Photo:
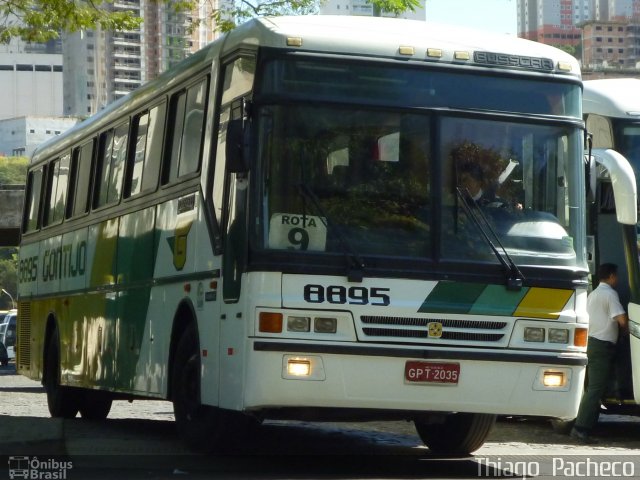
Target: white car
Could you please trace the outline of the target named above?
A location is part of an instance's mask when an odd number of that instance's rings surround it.
[[[0,325],[0,342],[6,347],[7,356],[9,361],[15,359],[16,328],[17,314],[17,310],[10,310],[5,316]]]

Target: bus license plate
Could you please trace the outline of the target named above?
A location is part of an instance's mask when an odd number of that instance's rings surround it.
[[[405,365],[405,380],[408,382],[425,383],[446,384],[457,384],[460,373],[460,365],[457,363],[444,363],[416,361],[407,361]]]

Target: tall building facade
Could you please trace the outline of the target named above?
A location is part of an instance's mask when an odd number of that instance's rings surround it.
[[[570,45],[578,47],[581,51],[582,63],[585,68],[590,69],[614,68],[621,69],[640,69],[640,0],[517,0],[518,18],[518,36],[557,46]]]
[[[124,32],[82,31],[63,37],[63,52],[65,69],[64,84],[64,115],[88,116],[94,114],[112,102],[134,90],[143,83],[150,80],[210,42],[216,37],[211,18],[212,2],[202,0],[194,11],[176,13],[169,2],[158,2],[150,0],[115,0],[109,7],[117,11],[131,11],[144,20],[138,29]]]
[[[47,116],[57,116],[62,115],[63,107],[62,88],[63,80],[63,68],[62,55],[58,54],[10,53],[0,53],[0,92],[2,92],[2,100],[0,104],[0,120],[30,115]]]
[[[373,5],[365,0],[327,0],[321,4],[319,12],[322,15],[343,15],[366,16],[374,16],[374,10]],[[398,18],[426,21],[425,1],[421,0],[421,5],[414,11],[406,11],[399,15]],[[396,15],[385,12],[381,12],[381,16],[395,17]]]
[[[518,36],[524,38],[547,44],[560,45],[578,45],[581,41],[581,30],[579,25],[594,18],[595,12],[604,0],[517,0],[517,10],[518,14],[517,23]]]

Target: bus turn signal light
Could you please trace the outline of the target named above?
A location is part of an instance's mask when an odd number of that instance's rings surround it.
[[[259,318],[259,331],[266,333],[282,333],[283,325],[283,317],[281,313],[261,312]]]
[[[587,339],[588,329],[586,328],[576,328],[574,334],[574,346],[582,347],[586,347],[587,345]]]

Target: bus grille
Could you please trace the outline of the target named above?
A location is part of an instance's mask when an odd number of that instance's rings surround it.
[[[447,319],[434,319],[403,317],[379,316],[360,316],[363,340],[378,341],[401,339],[411,343],[452,342],[461,343],[470,342],[495,344],[503,341],[507,332],[508,323],[504,321],[483,320]],[[429,327],[430,323],[440,323],[442,327],[441,337],[429,337]]]
[[[19,370],[29,370],[31,365],[31,304],[28,302],[20,302],[18,310],[17,335],[16,363]]]

